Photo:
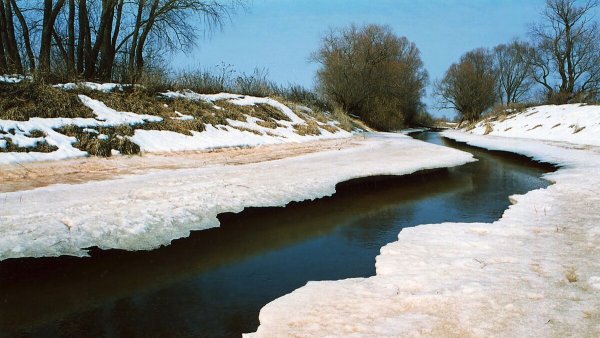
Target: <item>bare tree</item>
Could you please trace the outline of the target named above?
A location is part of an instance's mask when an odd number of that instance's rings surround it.
[[[58,15],[66,0],[57,0],[56,4],[53,4],[53,0],[44,0],[42,31],[40,41],[39,64],[39,72],[42,76],[46,76],[50,71],[50,60],[52,39],[54,30],[54,24]]]
[[[599,91],[600,81],[600,31],[592,16],[592,10],[599,5],[598,0],[587,0],[580,5],[574,0],[547,0],[545,9],[542,15],[543,21],[532,28],[531,32],[537,53],[530,58],[533,79],[545,88],[549,99],[556,103],[566,103],[575,100],[583,100],[594,95]]]
[[[5,70],[12,72],[22,73],[23,69],[21,60],[17,44],[17,39],[16,39],[14,26],[12,4],[9,0],[0,0],[0,47],[4,47],[0,58],[3,54],[5,59],[0,63],[0,67],[5,63]]]
[[[66,78],[109,80],[115,76],[114,66],[119,63],[121,72],[128,69],[134,81],[144,69],[146,58],[170,51],[188,51],[196,44],[198,31],[220,27],[224,19],[238,6],[243,6],[244,0],[42,0],[0,0],[0,71],[23,72],[20,56],[26,56],[30,71],[43,76],[51,74]],[[21,25],[21,30],[14,30],[13,18]],[[125,74],[118,74],[122,79]],[[39,51],[36,56],[35,49]]]
[[[497,75],[498,97],[502,104],[517,103],[529,93],[534,83],[530,77],[531,71],[531,65],[529,61],[534,51],[526,42],[514,41],[508,44],[502,44],[495,47],[493,53],[494,63]]]
[[[29,28],[27,24],[26,20],[15,0],[11,0],[14,15],[16,16],[18,20],[21,27],[21,34],[23,41],[23,43],[27,57],[29,66],[29,71],[33,73],[36,67],[35,57],[33,51],[30,39],[30,35]]]
[[[485,49],[477,49],[466,53],[461,58],[459,63],[452,64],[445,74],[444,78],[435,84],[435,93],[438,97],[442,108],[446,108],[455,109],[459,114],[461,120],[475,121],[480,117],[483,112],[493,106],[496,101],[496,73],[493,64],[493,58],[490,52]]]
[[[388,26],[368,25],[360,27],[353,25],[347,28],[330,31],[323,39],[320,49],[311,58],[322,65],[317,74],[320,88],[327,98],[347,112],[360,116],[373,127],[385,130],[395,129],[410,123],[419,110],[423,108],[421,100],[428,78],[427,72],[424,70],[419,51],[415,44],[404,37],[397,37]]]

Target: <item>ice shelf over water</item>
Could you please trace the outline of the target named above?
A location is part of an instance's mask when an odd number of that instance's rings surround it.
[[[384,246],[376,260],[376,277],[312,282],[266,305],[260,312],[260,328],[248,337],[489,337],[600,337],[600,190],[600,148],[573,144],[492,136],[483,136],[448,130],[444,136],[480,147],[523,154],[538,160],[559,165],[559,170],[544,177],[555,183],[547,188],[511,197],[512,204],[499,221],[492,223],[448,223],[423,225],[402,230],[397,241]]]
[[[69,255],[82,256],[87,254],[86,248],[96,246],[104,249],[115,248],[130,250],[146,250],[169,244],[171,240],[187,236],[191,230],[200,230],[218,226],[217,214],[228,212],[239,212],[245,207],[282,206],[290,202],[313,199],[333,194],[337,183],[355,178],[377,175],[403,175],[426,169],[456,166],[475,160],[467,153],[415,140],[400,134],[377,133],[355,138],[356,146],[270,161],[239,165],[221,165],[190,169],[166,170],[144,174],[125,176],[117,179],[70,185],[56,185],[30,190],[0,194],[0,260],[9,258]]]

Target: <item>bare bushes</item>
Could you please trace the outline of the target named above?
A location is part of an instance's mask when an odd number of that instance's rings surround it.
[[[371,126],[383,130],[391,130],[398,129],[411,122],[423,105],[421,101],[428,78],[420,57],[420,53],[416,45],[404,37],[397,37],[388,26],[370,25],[359,27],[353,25],[346,28],[331,31],[322,40],[321,47],[313,55],[313,60],[321,64],[317,74],[320,89],[328,100],[346,112],[360,117]]]

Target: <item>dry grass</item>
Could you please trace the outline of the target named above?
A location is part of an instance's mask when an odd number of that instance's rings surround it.
[[[196,119],[206,124],[210,124],[214,126],[219,125],[228,125],[227,120],[228,119],[236,120],[245,122],[246,118],[243,113],[236,111],[232,111],[228,109],[216,109],[210,104],[205,102],[183,99],[175,99],[168,101],[170,107],[175,111],[177,111],[183,114],[192,116]]]
[[[275,129],[280,126],[278,123],[273,120],[268,120],[270,121],[257,121],[256,124],[263,127],[271,129]]]
[[[194,135],[190,132],[194,131],[197,132],[201,132],[205,130],[205,124],[200,120],[195,119],[193,120],[179,120],[168,118],[163,119],[163,121],[155,122],[147,122],[143,124],[135,125],[135,129],[153,130],[164,131],[170,131],[190,136]]]
[[[127,89],[123,92],[118,92],[106,93],[97,91],[82,89],[78,89],[77,92],[85,95],[102,102],[107,106],[118,111],[127,112],[133,112],[137,114],[142,114],[159,116],[164,117],[177,117],[173,109],[164,106],[165,102],[154,95],[144,90],[137,88],[133,88],[131,89]]]
[[[36,129],[31,131],[27,134],[28,137],[35,138],[43,137],[47,136],[45,132]]]
[[[245,115],[249,115],[260,119],[264,121],[275,120],[291,121],[288,116],[283,113],[279,109],[267,104],[259,104],[247,106],[242,106],[231,103],[226,100],[215,101],[216,105],[223,108],[227,113],[238,117],[233,119],[241,121],[246,121]]]
[[[305,124],[297,124],[293,125],[294,129],[295,129],[296,133],[302,136],[313,135],[319,135],[322,133],[321,132],[318,125],[314,120],[310,120]]]
[[[486,122],[485,127],[484,135],[487,135],[491,133],[492,131],[493,133],[493,128],[491,124]]]
[[[33,117],[48,118],[64,117],[67,118],[82,117],[87,118],[94,117],[93,111],[83,105],[75,93],[63,91],[44,84],[40,84],[35,82],[24,81],[17,84],[10,84],[0,83],[0,119],[8,120],[25,121]]]
[[[573,134],[574,134],[578,133],[586,128],[585,126],[579,127],[581,126],[575,126],[574,129]]]
[[[354,125],[352,121],[348,115],[344,113],[342,109],[340,108],[334,108],[333,110],[328,117],[339,122],[338,127],[346,131],[351,131],[354,129]]]
[[[33,152],[50,153],[59,149],[55,146],[48,144],[45,140],[37,142],[37,144],[33,147],[20,147],[12,143],[12,139],[8,138],[0,138],[0,139],[4,139],[6,141],[6,145],[4,148],[0,147],[0,152],[24,152],[26,153]]]
[[[573,283],[578,281],[578,279],[575,268],[572,267],[566,270],[568,271],[565,272],[565,276],[569,283]]]
[[[263,135],[263,133],[257,130],[251,129],[252,128],[247,128],[239,126],[231,126],[231,127],[241,131],[249,132],[258,135]]]
[[[91,155],[105,157],[110,157],[112,149],[116,150],[125,155],[139,154],[140,150],[139,146],[131,141],[128,136],[133,135],[133,129],[128,126],[120,126],[113,128],[104,127],[100,128],[100,133],[106,135],[106,139],[98,138],[99,134],[84,132],[82,128],[75,126],[67,126],[56,130],[60,133],[77,138],[77,142],[72,145],[76,148],[87,152]]]
[[[339,130],[340,129],[335,126],[328,124],[322,124],[324,125],[319,125],[319,128],[323,129],[331,133],[335,133],[339,131]]]
[[[265,128],[272,129],[286,126],[277,121],[292,121],[281,110],[268,104],[241,106],[223,100],[212,103],[179,98],[175,99],[163,97],[155,91],[142,87],[132,87],[109,93],[91,90],[81,87],[71,91],[66,91],[39,83],[25,82],[19,84],[0,84],[0,119],[24,121],[32,117],[50,118],[55,117],[76,117],[95,118],[93,112],[79,101],[78,95],[82,94],[102,102],[107,106],[118,111],[162,117],[162,121],[145,123],[134,125],[122,125],[111,127],[93,127],[98,133],[84,132],[82,127],[68,126],[57,129],[60,133],[77,138],[73,146],[92,155],[110,157],[112,148],[124,154],[136,154],[140,152],[139,146],[133,144],[129,138],[134,135],[136,129],[170,131],[186,135],[205,130],[207,123],[216,127],[229,125],[228,120],[247,122],[248,115],[257,118],[257,124]],[[307,124],[295,124],[294,129],[300,135],[321,135],[321,129],[334,133],[342,129],[350,131],[355,127],[350,118],[339,109],[331,113],[320,111],[316,109],[307,110],[288,100],[277,98],[277,100],[292,108],[298,115],[307,120]],[[16,151],[23,152],[34,151],[51,152],[57,148],[40,141],[35,148],[22,148],[16,146],[7,138],[7,146],[2,151]],[[32,130],[27,136],[34,138],[46,137],[42,130]],[[260,135],[265,133],[256,130],[242,127],[234,128]],[[179,119],[178,112],[194,118],[186,120]],[[336,126],[327,123],[335,119],[341,123]],[[10,130],[0,131],[0,135],[15,132]],[[267,135],[278,136],[267,131]]]

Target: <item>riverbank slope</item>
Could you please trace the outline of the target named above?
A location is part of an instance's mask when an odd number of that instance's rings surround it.
[[[382,248],[376,263],[376,277],[334,281],[310,282],[305,286],[266,305],[260,312],[260,328],[251,337],[294,336],[407,336],[497,337],[514,336],[568,336],[591,337],[600,335],[600,262],[594,258],[600,256],[600,214],[597,207],[600,203],[600,148],[592,145],[530,139],[476,135],[462,131],[446,131],[444,136],[479,147],[517,153],[560,166],[559,170],[544,177],[555,183],[549,187],[510,198],[513,204],[496,223],[449,223],[424,225],[404,230],[399,234],[399,240]]]

